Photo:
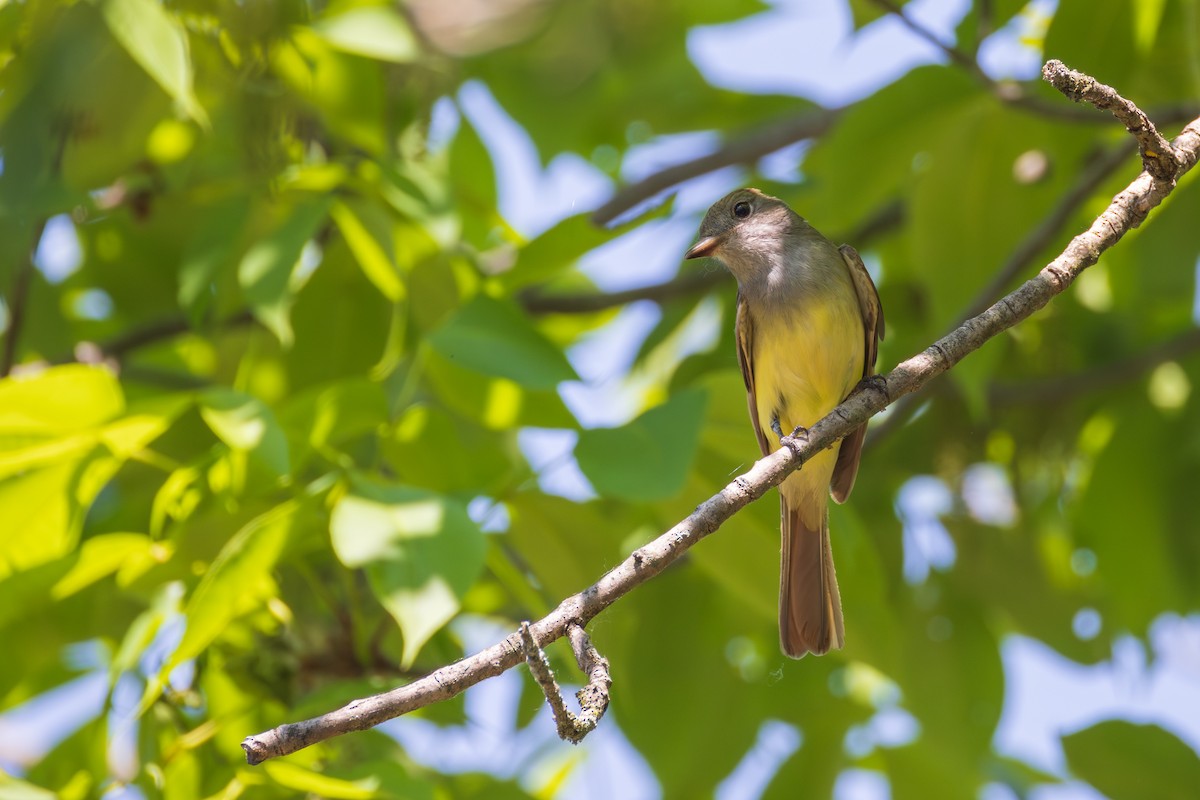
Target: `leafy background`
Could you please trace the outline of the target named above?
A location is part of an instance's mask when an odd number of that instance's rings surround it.
[[[787,663],[776,647],[777,506],[768,499],[745,510],[679,564],[595,620],[591,632],[614,668],[613,710],[580,750],[555,741],[535,686],[513,674],[381,730],[347,736],[254,769],[243,765],[241,738],[399,684],[490,642],[584,586],[724,484],[755,456],[731,342],[732,284],[710,265],[678,262],[702,210],[728,188],[750,182],[785,197],[835,239],[857,243],[875,272],[889,321],[883,368],[924,347],[963,315],[1018,247],[1086,175],[1094,176],[1018,273],[1035,270],[1137,173],[1122,130],[1030,81],[1042,54],[1096,75],[1152,111],[1171,135],[1200,108],[1200,10],[1195,0],[958,3],[944,36],[985,65],[983,74],[954,63],[868,0],[858,0],[827,81],[850,81],[876,41],[915,51],[802,144],[686,183],[675,201],[624,208],[621,227],[599,228],[587,216],[620,185],[840,102],[754,37],[813,4],[535,0],[375,3],[30,0],[0,4],[0,282],[5,330],[0,405],[0,676],[2,797],[416,797],[691,796],[1188,797],[1200,783],[1200,638],[1196,476],[1200,474],[1196,292],[1200,190],[1194,177],[1049,309],[986,347],[877,429],[851,502],[831,514],[848,625],[845,651]],[[1032,697],[1055,738],[1042,758],[1004,718]],[[571,300],[670,280],[652,299],[565,311]],[[1068,701],[1089,686],[1109,697],[1082,719]],[[565,649],[551,649],[560,675],[575,675]],[[937,18],[930,3],[911,3],[916,19]]]

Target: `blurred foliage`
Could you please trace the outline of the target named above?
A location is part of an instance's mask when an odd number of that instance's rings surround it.
[[[759,2],[605,0],[407,3],[195,0],[32,0],[0,4],[0,267],[8,376],[0,385],[0,634],[11,655],[0,663],[0,709],[10,709],[92,672],[106,679],[111,705],[140,705],[134,752],[118,759],[119,735],[102,712],[49,751],[18,759],[24,779],[0,778],[2,796],[86,798],[131,783],[149,797],[498,797],[554,794],[563,771],[537,785],[481,774],[439,774],[378,731],[347,736],[253,770],[243,765],[241,738],[395,685],[464,654],[456,615],[484,616],[509,630],[590,583],[635,546],[669,527],[756,456],[730,340],[733,286],[670,297],[628,375],[642,387],[643,413],[617,429],[583,429],[556,390],[576,377],[566,349],[612,320],[613,312],[530,315],[524,293],[589,289],[578,259],[615,236],[574,215],[528,241],[503,219],[488,138],[455,108],[464,82],[480,81],[529,135],[542,162],[575,152],[615,178],[628,153],[667,134],[710,129],[728,137],[813,106],[806,100],[713,89],[688,58],[687,31],[759,14]],[[1045,312],[989,344],[939,383],[922,413],[870,448],[852,502],[831,512],[848,629],[844,652],[787,664],[776,647],[778,507],[769,499],[748,508],[676,566],[605,613],[592,627],[616,679],[612,715],[670,797],[705,796],[734,769],[768,718],[797,725],[804,740],[766,789],[769,797],[829,797],[838,774],[851,766],[885,771],[896,797],[969,797],[996,780],[1020,794],[1049,777],[992,750],[1005,692],[999,644],[1012,633],[1033,637],[1080,663],[1103,661],[1117,636],[1143,637],[1160,613],[1194,611],[1200,598],[1194,476],[1200,474],[1200,361],[1191,345],[1160,357],[1158,347],[1193,330],[1200,182],[1190,175],[1168,202]],[[848,231],[891,203],[903,220],[859,245],[878,272],[888,323],[882,368],[924,347],[958,318],[1014,250],[1124,132],[1098,114],[1093,122],[1010,103],[960,66],[919,67],[847,110],[806,155],[798,184],[746,178],[781,193],[828,232]],[[1044,50],[1152,107],[1200,98],[1200,19],[1194,1],[1062,0],[1044,27]],[[1069,770],[1115,797],[1191,795],[1199,768],[1193,753],[1165,730],[1108,721],[1063,740]],[[955,563],[907,580],[897,493],[919,475],[937,476],[953,499],[939,515],[957,550]],[[576,459],[601,497],[580,503],[544,493],[516,438],[526,426],[578,432]],[[1132,157],[1077,206],[1037,255],[1048,258],[1137,172]],[[977,2],[957,30],[966,53],[1023,10],[1020,2]],[[910,713],[917,735],[901,745],[846,746],[880,709]],[[721,315],[721,341],[680,361],[675,337],[699,311]],[[79,260],[59,275],[31,256],[51,228],[77,239]],[[463,720],[461,700],[420,712],[441,725]],[[988,474],[1002,513],[985,513],[974,480]],[[879,6],[853,0],[856,25],[872,24]],[[1081,608],[1099,615],[1100,630],[1073,631]],[[1068,104],[1033,82],[1023,89],[1051,106]],[[532,684],[523,689],[521,725],[539,703]]]

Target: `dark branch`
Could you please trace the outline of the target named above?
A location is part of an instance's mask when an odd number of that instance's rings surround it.
[[[586,292],[567,294],[543,294],[540,290],[532,289],[521,294],[520,300],[525,310],[532,314],[561,313],[590,313],[617,307],[641,300],[662,302],[706,292],[730,281],[731,277],[726,269],[710,269],[703,272],[680,275],[665,282],[644,287],[608,293]],[[896,227],[903,221],[904,207],[897,199],[884,205],[843,237],[833,237],[833,241],[854,242],[860,246]]]
[[[191,331],[193,327],[184,316],[180,315],[152,321],[130,329],[104,342],[79,342],[70,356],[61,356],[53,360],[56,364],[73,362],[96,363],[107,361],[120,361],[133,351],[162,342]],[[220,328],[235,328],[254,323],[254,315],[249,309],[234,314],[216,325]]]
[[[639,204],[676,185],[690,179],[725,167],[752,163],[765,156],[791,144],[820,135],[827,131],[839,114],[840,110],[817,108],[765,126],[728,141],[714,152],[684,163],[668,167],[637,182],[619,189],[611,198],[593,213],[592,220],[599,225],[606,225]]]
[[[875,4],[900,19],[913,33],[929,42],[939,49],[953,62],[986,84],[993,83],[982,70],[974,57],[945,42],[930,30],[921,25],[906,14],[903,8],[892,0],[874,0]]]
[[[666,282],[633,289],[607,293],[591,292],[568,294],[543,294],[536,290],[525,292],[520,297],[520,301],[525,310],[532,314],[561,313],[590,313],[609,309],[642,300],[649,300],[661,303],[678,297],[704,293],[730,280],[728,272],[722,269],[708,269],[702,272],[680,275]]]
[[[17,361],[18,346],[25,319],[29,292],[35,270],[35,254],[43,235],[47,220],[42,218],[34,226],[27,256],[16,268],[8,305],[8,322],[0,365],[0,377],[8,377]]]

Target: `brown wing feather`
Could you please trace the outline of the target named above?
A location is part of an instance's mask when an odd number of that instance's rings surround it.
[[[878,350],[878,342],[883,338],[885,325],[882,307],[876,288],[857,251],[849,245],[842,245],[839,249],[846,264],[856,293],[863,322],[865,340],[863,378],[873,374]],[[846,437],[841,444],[831,483],[831,494],[836,502],[844,502],[852,490],[858,469],[867,427],[865,423]]]
[[[758,419],[754,378],[753,341],[754,326],[752,316],[739,292],[736,305],[735,335],[737,344],[737,356],[746,388],[749,413],[753,427],[761,452],[765,456],[771,452],[771,447],[761,427]]]

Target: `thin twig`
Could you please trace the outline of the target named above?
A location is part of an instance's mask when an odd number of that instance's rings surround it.
[[[875,377],[811,428],[808,437],[762,458],[678,524],[639,549],[582,592],[564,599],[554,611],[528,626],[534,639],[545,644],[566,635],[571,625],[585,625],[614,602],[658,574],[743,507],[767,492],[808,460],[854,430],[899,397],[910,394],[994,337],[1032,315],[1069,287],[1079,274],[1143,220],[1174,188],[1177,177],[1193,167],[1200,152],[1200,119],[1195,119],[1174,142],[1180,172],[1165,180],[1143,171],[1063,252],[1026,283],[922,352],[897,365],[888,375]],[[257,764],[347,732],[367,729],[384,721],[453,696],[524,661],[520,632],[515,632],[496,644],[393,691],[354,701],[343,708],[304,722],[286,724],[243,740],[249,764]]]
[[[598,654],[583,628],[575,622],[568,626],[568,636],[580,667],[589,677],[589,683],[577,693],[582,713],[578,718],[568,709],[547,658],[535,640],[527,621],[521,623],[519,630],[525,659],[533,676],[546,697],[554,718],[559,738],[576,745],[595,728],[608,706],[611,682],[607,660]]]
[[[607,660],[598,653],[587,633],[581,625],[574,623],[568,626],[568,638],[580,669],[588,676],[588,682],[576,695],[581,707],[581,712],[577,725],[585,734],[595,728],[608,708],[612,681]]]
[[[1060,60],[1050,60],[1044,65],[1042,73],[1045,80],[1069,98],[1077,102],[1086,102],[1101,110],[1108,110],[1137,140],[1145,170],[1160,180],[1172,179],[1176,174],[1178,167],[1177,158],[1173,146],[1161,135],[1145,112],[1119,94],[1114,88],[1098,82],[1095,78],[1066,67]]]
[[[921,25],[906,14],[904,9],[892,0],[874,0],[875,4],[896,17],[915,34],[932,44],[940,50],[953,62],[988,85],[993,84],[991,80],[982,70],[975,58],[954,46],[947,43],[929,29]]]

